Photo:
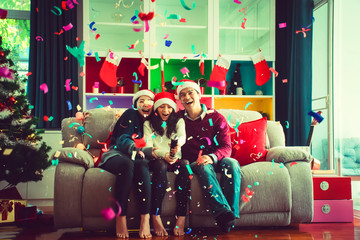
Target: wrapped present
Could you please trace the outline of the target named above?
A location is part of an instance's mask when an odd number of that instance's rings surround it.
[[[37,215],[37,210],[36,206],[27,207],[27,203],[26,200],[15,200],[15,221],[22,221],[27,220],[36,219]]]
[[[15,221],[15,213],[14,215],[15,209],[14,204],[14,200],[4,200],[0,199],[0,212],[1,216],[0,219],[0,223],[4,223],[13,222]]]

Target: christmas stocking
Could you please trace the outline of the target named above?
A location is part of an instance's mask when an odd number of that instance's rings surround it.
[[[148,64],[145,58],[142,58],[141,62],[138,68],[138,70],[142,77],[143,75],[144,77],[144,72],[145,68],[147,65]]]
[[[199,66],[201,74],[202,75],[204,75],[204,58],[202,54],[201,56],[201,60],[200,58]]]
[[[220,90],[225,90],[226,88],[226,75],[228,71],[230,64],[230,62],[226,59],[223,57],[219,57],[214,67],[210,76],[210,79],[207,84],[208,87],[215,87],[219,89]]]
[[[99,74],[102,81],[108,85],[110,87],[116,87],[117,83],[117,81],[116,72],[119,65],[121,59],[113,53],[111,51],[106,58],[105,61],[102,66]]]
[[[266,61],[265,60],[261,51],[251,57],[252,60],[255,66],[256,76],[256,77],[255,81],[258,86],[262,86],[263,85],[270,79],[271,75],[271,71],[270,71]]]

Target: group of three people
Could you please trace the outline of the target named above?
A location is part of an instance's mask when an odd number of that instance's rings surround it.
[[[175,181],[176,211],[177,222],[173,230],[175,236],[184,235],[185,219],[187,212],[187,204],[190,197],[190,187],[191,179],[188,166],[198,175],[200,184],[205,198],[209,204],[214,217],[218,225],[224,232],[228,232],[235,223],[235,219],[239,217],[239,203],[241,176],[239,163],[234,159],[230,158],[231,152],[231,144],[229,134],[229,127],[224,117],[215,110],[208,110],[205,105],[200,103],[201,95],[199,85],[190,80],[182,80],[181,85],[177,86],[175,95],[167,92],[161,92],[156,95],[149,90],[138,91],[133,98],[134,108],[125,111],[115,125],[111,138],[110,150],[102,155],[99,167],[116,175],[116,189],[114,195],[122,209],[121,214],[116,217],[116,235],[120,238],[129,238],[126,220],[128,199],[131,189],[135,183],[138,205],[141,215],[139,238],[150,238],[150,214],[153,224],[154,231],[156,236],[164,236],[169,235],[162,223],[161,216],[162,203],[167,187],[167,171],[178,171]],[[146,147],[138,148],[134,141],[134,136],[146,139]],[[178,145],[170,150],[171,137],[175,133],[178,137]],[[175,98],[179,99],[185,110],[177,111],[177,106]],[[216,177],[217,172],[221,173],[222,180],[220,185]],[[152,171],[152,179],[149,172]]]

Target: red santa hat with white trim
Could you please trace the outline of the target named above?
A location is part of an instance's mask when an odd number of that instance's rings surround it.
[[[176,101],[174,95],[174,94],[167,92],[161,92],[157,94],[156,93],[154,100],[154,111],[156,111],[156,110],[159,106],[163,104],[167,104],[171,106],[174,110],[175,111],[177,111],[177,106]]]
[[[148,96],[152,99],[150,100],[154,100],[155,95],[152,91],[147,89],[142,89],[144,90],[141,90],[135,93],[132,100],[133,104],[134,105],[137,99],[140,98],[140,97],[146,95],[144,96]],[[136,107],[135,105],[134,107]]]
[[[201,97],[201,95],[200,86],[198,84],[191,80],[186,79],[182,79],[179,83],[183,83],[182,84],[177,86],[176,88],[176,92],[175,97],[178,101],[180,99],[179,96],[180,92],[184,89],[190,87],[196,90]]]

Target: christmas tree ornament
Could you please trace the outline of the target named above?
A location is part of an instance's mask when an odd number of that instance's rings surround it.
[[[263,55],[262,52],[258,52],[258,53],[252,56],[251,58],[253,62],[255,67],[256,75],[255,81],[258,86],[262,86],[263,85],[270,79],[271,75],[271,71],[270,71],[266,61],[265,60]]]
[[[111,52],[110,51],[104,62],[101,68],[99,75],[102,81],[110,87],[116,87],[117,85],[117,81],[116,72],[119,65],[121,59],[116,55]]]
[[[222,91],[226,89],[226,84],[227,86],[226,79],[226,75],[228,71],[230,64],[230,62],[226,59],[223,57],[219,57],[214,67],[210,76],[210,80],[207,82],[207,86],[210,87],[215,87]]]
[[[144,72],[146,65],[147,67],[147,62],[145,58],[146,57],[142,57],[142,58],[141,62],[138,68],[138,70],[142,77],[143,75],[144,77]]]

